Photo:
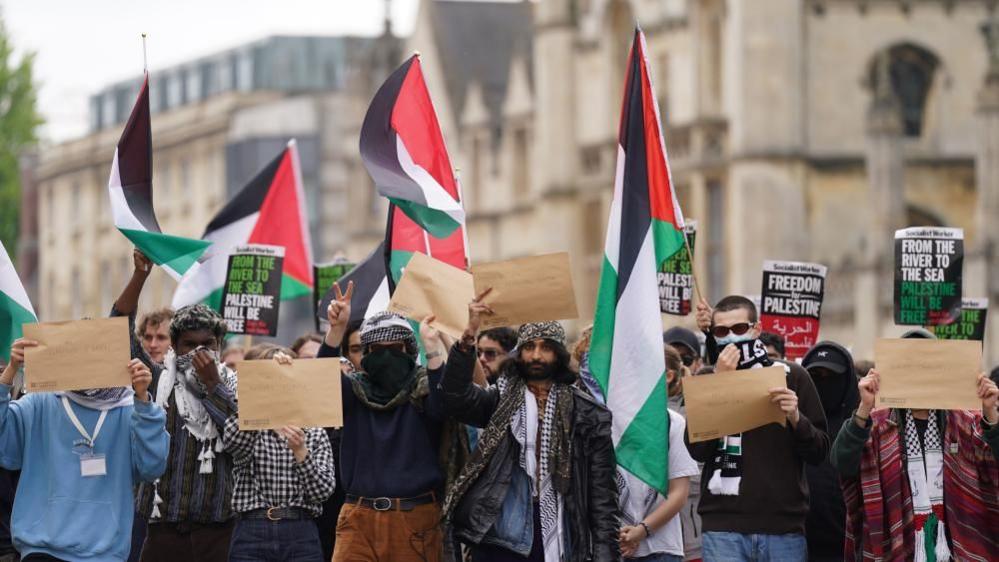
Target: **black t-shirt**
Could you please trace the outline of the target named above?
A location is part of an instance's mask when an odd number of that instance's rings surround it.
[[[925,455],[925,435],[928,428],[928,419],[920,419],[913,417],[919,440],[921,449],[924,451],[924,457]]]

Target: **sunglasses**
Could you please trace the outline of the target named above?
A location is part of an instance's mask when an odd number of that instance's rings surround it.
[[[491,361],[495,359],[500,355],[499,351],[491,349],[484,349],[476,351],[479,358],[483,358],[488,361]]]
[[[730,332],[736,335],[743,335],[749,331],[756,324],[743,322],[730,326],[713,326],[710,331],[715,338],[723,338],[729,335]]]
[[[692,365],[696,358],[692,355],[684,354],[680,354],[681,361],[684,366],[688,367],[692,366]]]

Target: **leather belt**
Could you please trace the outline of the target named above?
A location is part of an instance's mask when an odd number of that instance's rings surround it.
[[[432,491],[422,495],[410,498],[394,498],[382,497],[374,498],[360,497],[350,494],[346,494],[346,503],[352,504],[369,508],[378,511],[388,511],[392,510],[403,511],[410,511],[419,506],[436,503],[436,496]]]
[[[245,519],[264,519],[272,521],[289,520],[298,520],[313,519],[312,514],[301,508],[293,507],[281,508],[274,507],[270,508],[262,508],[240,513],[240,518]]]

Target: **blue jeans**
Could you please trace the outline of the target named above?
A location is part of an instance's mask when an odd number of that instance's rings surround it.
[[[664,553],[655,553],[644,557],[625,559],[631,562],[683,562],[685,557]]]
[[[275,521],[251,519],[238,520],[232,535],[229,558],[229,562],[322,562],[322,552],[316,524],[312,519]]]
[[[702,539],[703,562],[807,562],[807,545],[805,536],[800,534],[769,535],[765,534],[744,534],[729,532],[704,532]]]

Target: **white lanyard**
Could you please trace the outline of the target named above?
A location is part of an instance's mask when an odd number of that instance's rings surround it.
[[[73,411],[66,396],[62,396],[62,403],[70,420],[79,432],[87,441],[88,447],[89,445],[92,449],[107,416],[108,410],[101,410],[99,418],[95,427],[92,438],[85,429],[80,421]]]

